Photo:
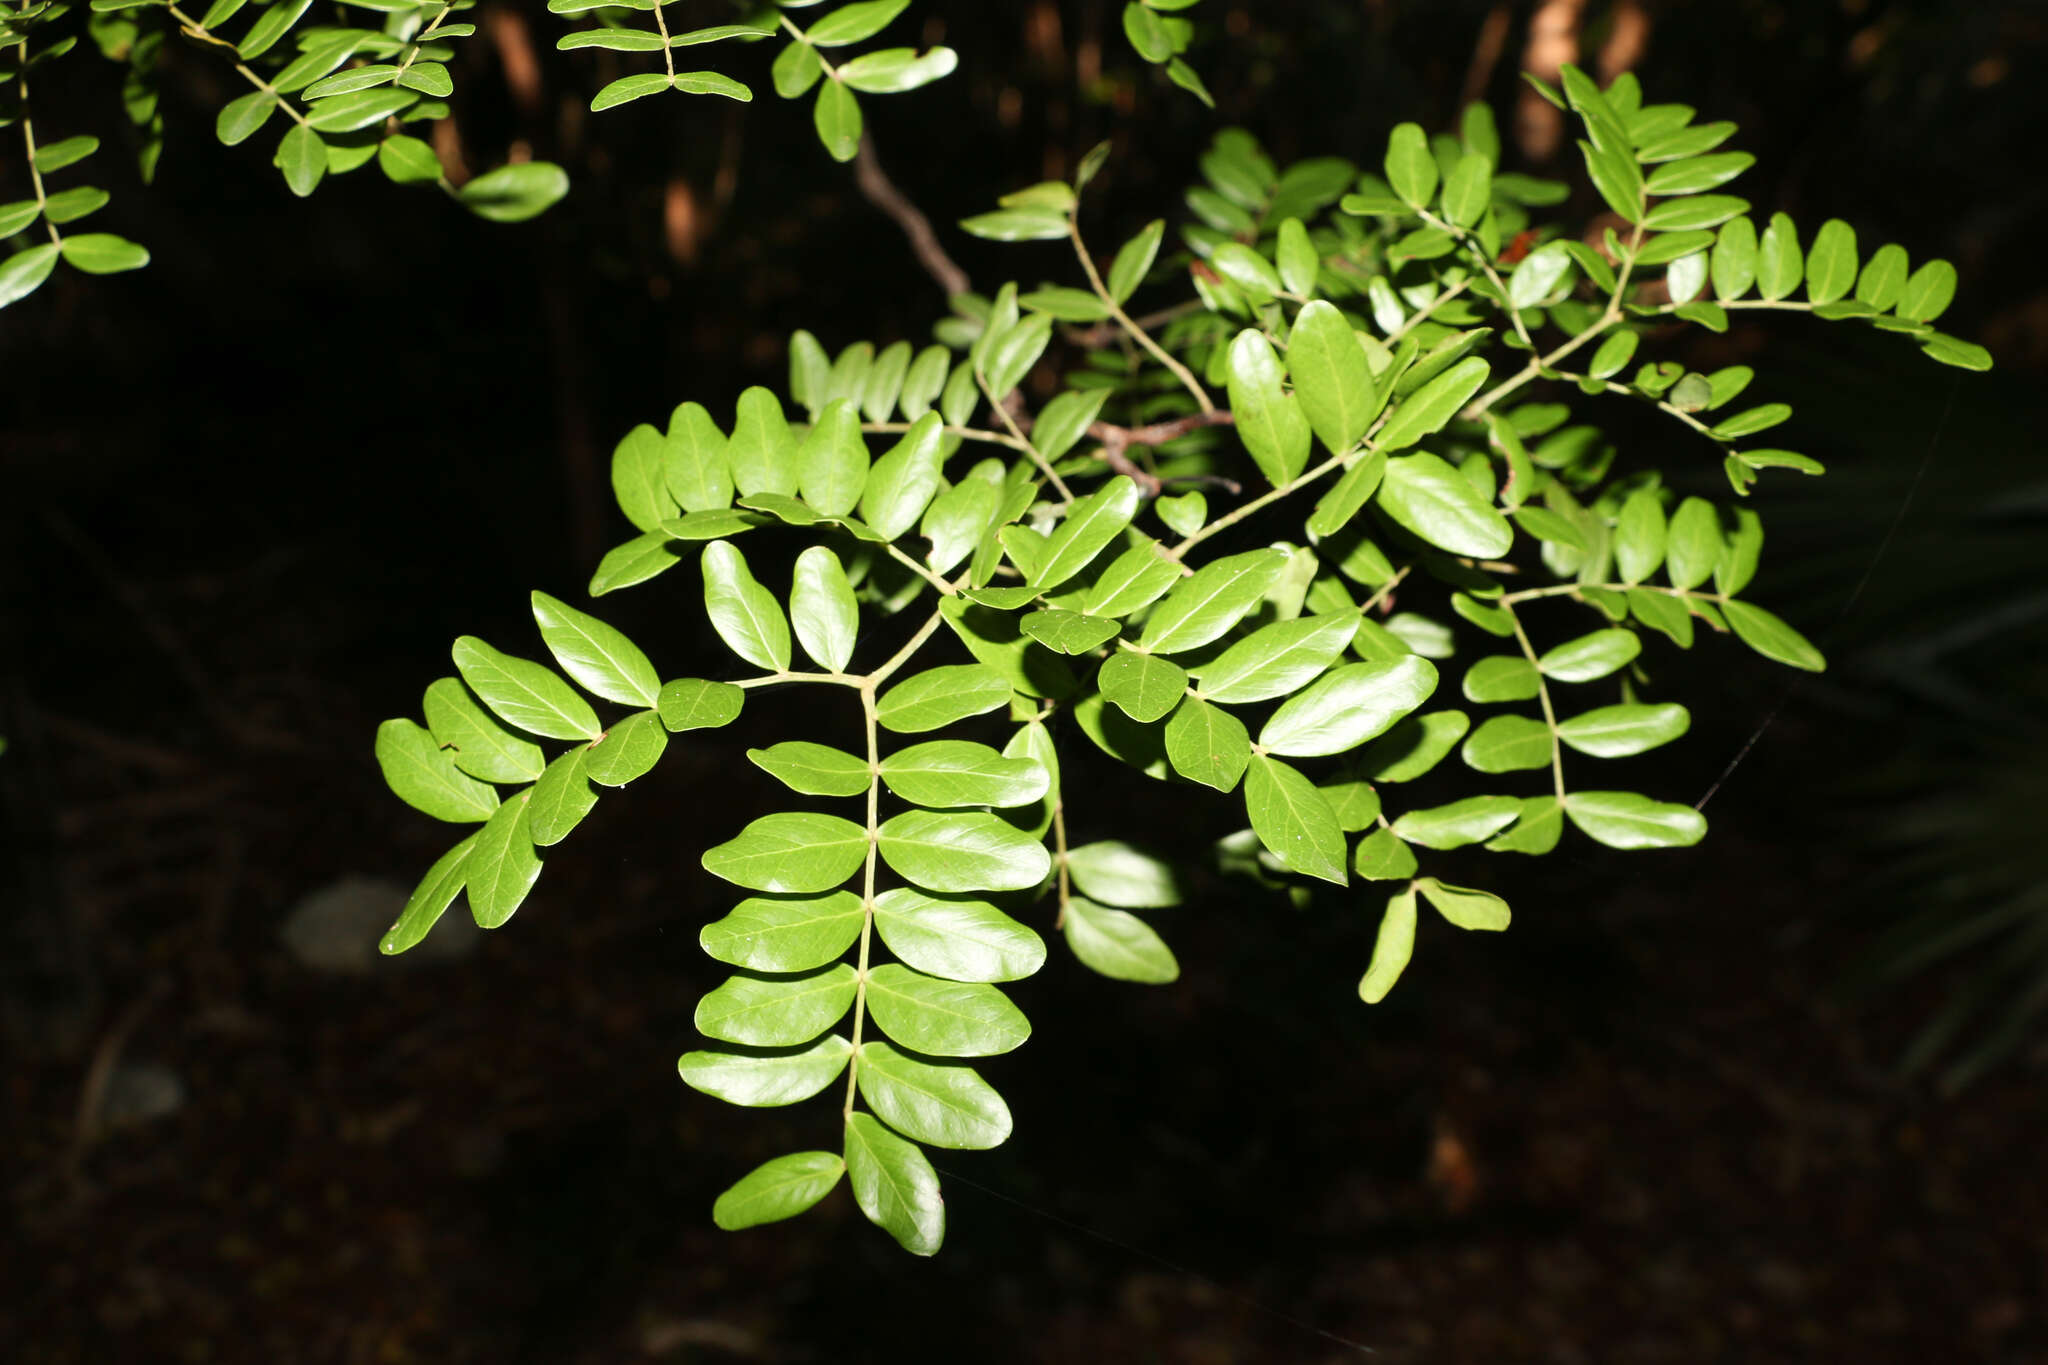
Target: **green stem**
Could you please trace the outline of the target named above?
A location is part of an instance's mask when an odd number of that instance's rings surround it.
[[[230,63],[235,70],[257,89],[270,96],[274,103],[296,122],[310,128],[308,119],[285,97],[253,70],[237,58]],[[234,52],[236,45],[218,37],[179,9],[174,3],[165,7],[168,14],[177,21],[188,36],[196,40]]]
[[[953,584],[898,548],[895,543],[891,542],[885,546],[888,553],[900,563],[925,579],[935,587],[942,596],[954,596],[958,590]]]
[[[1069,235],[1071,242],[1093,290],[1109,310],[1111,315],[1129,336],[1173,373],[1195,398],[1203,413],[1215,411],[1215,404],[1191,371],[1162,347],[1128,315],[1106,287],[1082,239],[1076,215],[1069,213]]]
[[[998,399],[977,362],[974,372],[977,384],[993,409],[1022,449],[1032,460],[1062,498],[1069,502],[1073,500],[1072,492],[1045,457],[1029,439],[1010,413]]]
[[[751,678],[738,680],[734,685],[746,689],[792,683],[823,683],[857,687],[861,686],[864,680],[862,676],[831,672],[780,671]]]
[[[1516,308],[1512,306],[1506,285],[1494,268],[1483,246],[1469,230],[1459,227],[1424,210],[1419,214],[1423,220],[1459,240],[1465,247],[1498,293],[1501,307],[1506,313],[1517,335],[1533,354],[1535,344]]]
[[[672,84],[675,76],[675,66],[669,31],[666,26],[663,8],[667,0],[655,0],[653,7],[653,15],[661,38],[666,73]]]
[[[47,197],[40,171],[36,164],[37,151],[29,109],[29,94],[26,72],[30,54],[27,37],[23,36],[19,46],[19,60],[16,76],[21,112],[21,127],[35,200],[53,245],[61,246],[62,238],[55,224],[48,219],[46,211]]]
[[[1538,697],[1544,720],[1550,734],[1551,758],[1555,795],[1561,804],[1565,799],[1566,791],[1562,762],[1562,747],[1556,715],[1547,683],[1541,672],[1537,655],[1518,617],[1503,599],[1503,609],[1507,610],[1513,625],[1515,638],[1525,657],[1537,673]]]
[[[1467,411],[1468,418],[1477,419],[1502,399],[1542,375],[1556,364],[1602,334],[1623,319],[1622,300],[1627,287],[1644,230],[1639,225],[1633,229],[1625,258],[1606,308],[1595,322],[1577,336],[1568,340],[1546,355],[1532,358],[1522,370],[1477,399]]]
[[[1334,456],[1284,484],[1276,487],[1192,533],[1167,553],[1178,560],[1193,546],[1279,500],[1322,478],[1345,465],[1350,453],[1340,456]]]
[[[1071,896],[1070,876],[1067,861],[1068,848],[1066,827],[1064,817],[1064,800],[1062,795],[1055,795],[1052,819],[1052,826],[1055,842],[1055,863],[1057,871],[1057,908],[1054,930],[1063,929]]]
[[[1028,451],[1029,445],[1008,434],[975,427],[947,425],[940,428],[941,432],[963,439],[997,444],[1021,451]],[[867,422],[859,425],[863,433],[881,435],[899,435],[907,433],[916,424],[897,422]]]
[[[849,1119],[853,1113],[863,1031],[873,925],[879,834],[880,761],[878,727],[875,699],[876,676],[871,675],[859,683],[870,777],[867,794],[867,849],[864,863],[862,900],[863,916],[858,948],[856,998],[853,1004],[852,1050],[849,1059],[847,1088],[842,1114]]]
[[[1432,317],[1436,310],[1469,289],[1470,283],[1469,278],[1447,289],[1425,307],[1408,318],[1387,335],[1384,342],[1390,346],[1397,342],[1411,330]]]

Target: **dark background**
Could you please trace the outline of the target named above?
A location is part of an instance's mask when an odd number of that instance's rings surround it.
[[[1843,973],[1904,905],[1885,832],[1925,789],[1977,792],[2040,737],[2042,618],[2025,613],[1953,659],[1963,697],[1904,685],[1885,648],[2032,588],[2040,524],[1984,507],[2036,507],[2048,302],[2040,271],[2043,8],[2030,3],[1652,3],[1637,71],[1651,95],[1741,122],[1752,201],[1957,262],[1963,287],[1942,327],[1993,347],[1992,376],[1936,368],[1904,340],[1795,318],[1699,343],[1692,364],[1756,363],[1756,394],[1798,406],[1786,443],[1831,463],[1829,480],[1762,485],[1771,542],[1756,593],[1828,647],[1837,668],[1807,684],[1711,637],[1687,670],[1695,733],[1637,775],[1646,790],[1691,801],[1770,723],[1708,808],[1715,829],[1697,850],[1459,865],[1514,902],[1516,926],[1496,939],[1425,925],[1414,966],[1385,1006],[1357,1004],[1377,899],[1327,895],[1309,912],[1218,880],[1157,920],[1185,968],[1173,987],[1123,987],[1054,961],[1016,994],[1037,1028],[1028,1048],[987,1068],[1017,1112],[1017,1136],[994,1154],[938,1154],[950,1208],[945,1252],[914,1262],[864,1223],[842,1192],[801,1221],[728,1237],[709,1225],[713,1195],[767,1155],[835,1141],[830,1106],[740,1112],[676,1081],[695,997],[720,977],[694,937],[732,898],[696,861],[771,789],[739,751],[802,713],[758,704],[733,731],[697,735],[561,846],[517,921],[452,961],[313,971],[279,937],[296,904],[342,877],[413,880],[447,836],[384,793],[369,750],[378,719],[412,712],[460,632],[530,653],[529,587],[578,601],[597,552],[627,535],[604,485],[610,443],[689,396],[723,414],[746,383],[781,384],[785,334],[923,341],[944,300],[748,51],[717,60],[763,93],[751,106],[668,98],[580,116],[603,71],[539,5],[485,5],[456,76],[463,155],[474,172],[525,149],[571,169],[572,197],[536,223],[498,227],[364,170],[294,201],[267,164],[271,135],[225,150],[210,135],[230,74],[193,50],[167,59],[168,149],[152,189],[104,151],[105,225],[151,246],[148,270],[103,280],[60,274],[0,317],[0,649],[5,655],[6,1244],[0,1257],[0,1352],[17,1361],[1272,1360],[1729,1361],[2048,1361],[2048,1251],[2038,1030],[1957,1094],[1896,1069],[1915,1031],[1972,979],[1967,965],[1915,976],[1850,1010]],[[1285,160],[1332,153],[1375,165],[1393,122],[1452,123],[1490,12],[1508,24],[1486,92],[1509,123],[1528,5],[1206,1],[1194,60],[1223,104],[1214,117],[1131,58],[1110,3],[917,4],[907,20],[963,52],[962,71],[919,94],[866,101],[883,160],[979,283],[1073,279],[1062,248],[975,243],[947,225],[1117,139],[1087,224],[1100,252],[1176,202],[1211,131],[1238,121]],[[1091,774],[1075,837],[1144,832],[1186,851],[1236,825],[1226,802]],[[604,605],[670,672],[715,671],[718,657],[682,572]],[[38,124],[122,140],[117,69],[77,52],[38,89]],[[2038,806],[2014,797],[1980,856],[2039,859]],[[1582,38],[1594,61],[1617,7],[1589,4]]]

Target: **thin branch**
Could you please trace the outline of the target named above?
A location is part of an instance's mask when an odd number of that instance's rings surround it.
[[[915,258],[949,298],[969,292],[971,287],[969,277],[948,254],[940,243],[927,216],[903,195],[879,164],[871,134],[863,133],[854,165],[856,184],[865,198],[895,221],[908,239]]]
[[[1211,426],[1235,424],[1231,411],[1218,409],[1138,427],[1124,427],[1100,421],[1091,424],[1086,434],[1102,443],[1101,457],[1114,471],[1132,479],[1148,496],[1157,496],[1161,490],[1162,480],[1130,459],[1126,451],[1132,446],[1153,448],[1196,430]]]
[[[1202,412],[1214,411],[1215,405],[1207,392],[1188,368],[1169,353],[1129,316],[1105,285],[1080,233],[1077,219],[1069,214],[1069,238],[1093,290],[1108,308],[1113,318],[1128,335],[1173,373],[1195,398]]]

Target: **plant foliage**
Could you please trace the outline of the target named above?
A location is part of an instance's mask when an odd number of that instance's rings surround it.
[[[1765,535],[1748,497],[1764,471],[1822,472],[1813,459],[1762,442],[1791,416],[1782,402],[1744,404],[1749,368],[1697,373],[1660,354],[1746,310],[1801,312],[1903,334],[1939,363],[1985,369],[1984,351],[1935,329],[1956,275],[1889,245],[1865,254],[1839,220],[1809,232],[1726,191],[1752,158],[1724,148],[1734,129],[1567,68],[1555,98],[1578,116],[1584,172],[1613,217],[1584,237],[1539,217],[1569,186],[1502,171],[1491,113],[1474,105],[1453,135],[1402,124],[1370,168],[1330,156],[1280,167],[1241,129],[1217,134],[1174,248],[1155,221],[1099,263],[1081,232],[1097,152],[1073,179],[1022,188],[962,226],[990,240],[1067,244],[1065,281],[957,298],[925,348],[791,337],[787,390],[748,389],[725,420],[694,401],[627,434],[613,454],[613,487],[638,534],[603,557],[588,590],[602,597],[692,565],[705,613],[733,657],[675,677],[598,616],[536,593],[543,664],[465,637],[416,721],[387,721],[377,748],[393,790],[431,816],[476,827],[429,871],[383,948],[411,947],[464,889],[479,924],[505,924],[534,886],[543,858],[608,792],[648,772],[674,734],[732,723],[755,690],[819,690],[818,726],[748,755],[790,791],[786,808],[735,819],[702,864],[744,896],[700,940],[734,974],[700,1001],[684,1082],[732,1104],[780,1107],[832,1090],[839,1110],[831,1148],[780,1156],[738,1180],[713,1209],[726,1229],[795,1216],[847,1181],[865,1214],[915,1254],[940,1247],[945,1211],[925,1147],[987,1149],[1009,1137],[1012,1114],[987,1075],[1031,1030],[1002,987],[1042,968],[1047,924],[1082,965],[1120,981],[1170,983],[1179,967],[1149,913],[1178,902],[1184,872],[1137,846],[1078,774],[1106,758],[1242,810],[1245,829],[1216,848],[1222,867],[1294,891],[1377,883],[1378,927],[1359,938],[1360,997],[1375,1004],[1396,987],[1429,915],[1465,931],[1507,929],[1507,902],[1432,874],[1448,849],[1542,856],[1570,837],[1625,851],[1691,846],[1707,829],[1694,807],[1614,785],[1604,766],[1684,736],[1684,650],[1722,636],[1797,670],[1825,666],[1800,631],[1751,597]],[[1663,463],[1618,449],[1585,410],[1610,396],[1654,407],[1680,427]],[[1173,4],[1131,5],[1126,28],[1142,56],[1179,60]],[[1718,459],[1729,496],[1680,495],[1664,474]],[[1462,771],[1454,800],[1409,800],[1419,777]],[[800,543],[788,580],[756,575]],[[1033,373],[1058,377],[1044,402],[1025,396]],[[1142,324],[1126,308],[1143,291],[1160,305]],[[783,52],[814,53],[822,20]]]

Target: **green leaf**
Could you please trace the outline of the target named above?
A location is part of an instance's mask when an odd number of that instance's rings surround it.
[[[1031,586],[1048,592],[1086,568],[1133,520],[1140,502],[1140,493],[1133,480],[1118,474],[1094,493],[1077,501],[1049,540]]]
[[[643,73],[618,78],[605,85],[592,100],[590,107],[591,112],[599,112],[670,89],[674,83],[672,75],[663,73]]]
[[[399,68],[392,64],[376,64],[347,69],[336,75],[317,80],[305,87],[302,97],[308,101],[325,100],[332,97],[389,84],[398,76]]]
[[[792,899],[747,898],[721,919],[705,925],[700,932],[700,946],[715,960],[761,972],[807,972],[832,962],[846,952],[858,937],[865,919],[860,898],[848,890],[820,898]]]
[[[283,174],[288,187],[295,196],[304,197],[310,195],[328,170],[328,148],[316,132],[305,124],[296,124],[282,137],[273,162]]]
[[[415,946],[426,937],[464,886],[467,860],[476,841],[473,834],[448,851],[429,868],[407,900],[398,917],[379,943],[380,953],[394,955]]]
[[[998,982],[1021,979],[1035,973],[1044,962],[1046,951],[1042,938],[986,901],[938,898],[908,887],[890,889],[876,898],[874,910],[876,928],[890,952],[918,971],[956,981]]]
[[[1599,708],[1561,722],[1557,730],[1564,743],[1579,752],[1602,758],[1623,757],[1641,753],[1681,737],[1689,729],[1690,715],[1682,705],[1666,704],[1624,704]]]
[[[481,708],[458,679],[444,677],[428,687],[424,699],[425,716],[434,741],[460,771],[488,782],[519,783],[536,781],[544,770],[541,748],[506,731]]]
[[[1249,736],[1243,724],[1235,716],[1192,695],[1183,698],[1167,725],[1164,736],[1166,750],[1173,769],[1185,777],[1223,792],[1234,790],[1250,759]]]
[[[667,485],[667,447],[661,434],[653,426],[644,423],[635,426],[616,446],[611,461],[610,476],[615,498],[628,520],[643,531],[654,530],[677,513],[677,505]]]
[[[1138,646],[1146,652],[1168,654],[1189,651],[1218,639],[1260,602],[1288,562],[1287,551],[1264,549],[1228,556],[1211,562],[1175,586],[1149,615]]]
[[[1359,983],[1359,995],[1366,1004],[1378,1004],[1389,993],[1411,959],[1416,926],[1416,898],[1413,889],[1400,892],[1389,898],[1379,926],[1369,967]]]
[[[607,552],[594,573],[588,588],[590,596],[599,596],[646,581],[666,571],[680,561],[668,534],[652,530]]]
[[[940,893],[1021,890],[1038,887],[1050,870],[1050,857],[1043,845],[993,814],[970,812],[911,810],[886,820],[877,832],[880,855],[893,871],[919,887]]]
[[[1554,795],[1523,799],[1517,821],[1505,832],[1488,841],[1485,846],[1490,851],[1516,852],[1534,856],[1547,853],[1554,849],[1561,837],[1564,819],[1563,805]]]
[[[1532,663],[1520,656],[1498,655],[1480,659],[1467,669],[1462,686],[1463,695],[1469,702],[1490,703],[1529,700],[1538,696],[1541,684],[1540,674]]]
[[[1206,497],[1200,491],[1192,491],[1186,494],[1154,499],[1154,510],[1165,525],[1183,536],[1192,536],[1207,520]]]
[[[1824,671],[1826,664],[1822,653],[1776,614],[1749,603],[1729,599],[1721,605],[1728,622],[1739,638],[1752,649],[1768,658],[1795,668],[1813,672]]]
[[[938,1180],[928,1160],[915,1145],[893,1134],[869,1114],[858,1113],[847,1116],[845,1154],[849,1183],[864,1214],[914,1255],[931,1256],[939,1250],[945,1231],[945,1213]]]
[[[1459,361],[1406,398],[1382,428],[1377,440],[1377,448],[1389,452],[1405,448],[1443,428],[1486,382],[1490,372],[1489,364],[1481,357],[1471,356]]]
[[[268,92],[258,90],[241,96],[231,101],[220,110],[216,120],[216,136],[223,145],[237,145],[258,131],[279,106],[279,100]]]
[[[349,133],[369,128],[417,103],[420,97],[417,93],[399,89],[366,89],[322,100],[311,106],[306,122],[315,130],[324,133]]]
[[[1812,243],[1806,264],[1807,297],[1816,305],[1831,303],[1847,296],[1856,282],[1858,262],[1855,232],[1848,224],[1838,219],[1832,219],[1823,224]]]
[[[1100,692],[1134,720],[1148,722],[1160,719],[1172,711],[1186,691],[1188,674],[1176,664],[1154,655],[1125,652],[1114,654],[1104,662],[1097,678]]]
[[[791,976],[739,972],[701,999],[695,1013],[695,1027],[707,1036],[724,1041],[759,1047],[793,1046],[810,1042],[845,1015],[856,999],[858,975],[852,965],[841,962],[812,973]]]
[[[1033,760],[1007,758],[985,744],[954,740],[938,740],[915,745],[887,756],[881,763],[881,778],[893,793],[912,804],[925,807],[1024,806],[1047,795],[1051,779],[1043,765]]]
[[[958,56],[953,49],[937,45],[921,55],[911,48],[887,49],[866,53],[840,65],[839,78],[855,90],[867,93],[899,93],[914,90],[950,75],[957,68]]]
[[[1501,796],[1478,796],[1428,809],[1407,812],[1390,826],[1393,833],[1405,842],[1439,850],[1453,849],[1488,839],[1513,822],[1520,812],[1521,804],[1517,798]]]
[[[795,1217],[815,1205],[835,1188],[848,1164],[837,1154],[813,1151],[789,1154],[764,1163],[721,1194],[713,1205],[713,1221],[721,1230],[732,1231]]]
[[[1067,216],[1064,212],[1047,208],[1001,209],[960,220],[962,229],[975,236],[994,241],[1013,242],[1065,239],[1069,232]]]
[[[1300,218],[1289,217],[1280,224],[1277,235],[1276,256],[1280,276],[1288,291],[1301,296],[1313,294],[1322,259]]]
[[[515,913],[539,877],[541,866],[530,837],[528,797],[523,793],[500,806],[476,834],[465,872],[465,884],[474,919],[479,928],[490,929],[501,927]]]
[[[1546,651],[1537,661],[1540,671],[1548,677],[1567,683],[1587,682],[1608,676],[1634,660],[1641,651],[1640,637],[1628,629],[1611,628],[1592,632]]]
[[[1227,241],[1216,244],[1208,260],[1211,267],[1237,287],[1254,303],[1262,303],[1285,290],[1285,286],[1273,264],[1261,253],[1241,242]]]
[[[1760,239],[1757,264],[1757,282],[1760,295],[1768,301],[1787,298],[1797,288],[1803,274],[1804,260],[1795,225],[1789,216],[1781,212],[1774,214]]]
[[[1625,582],[1638,583],[1652,574],[1664,558],[1667,536],[1667,524],[1657,490],[1646,487],[1637,490],[1625,500],[1618,515],[1612,545],[1616,563]]]
[[[1282,391],[1282,368],[1265,336],[1254,328],[1240,331],[1230,347],[1228,366],[1229,400],[1240,439],[1270,482],[1278,487],[1298,477],[1307,464],[1311,430],[1296,399]]]
[[[750,761],[797,792],[810,795],[849,796],[864,794],[871,784],[873,773],[865,760],[831,747],[803,741],[786,741],[764,749],[750,749],[747,755]]]
[[[1518,311],[1536,307],[1548,299],[1567,280],[1574,260],[1563,242],[1552,241],[1534,249],[1516,266],[1508,282],[1508,302],[1510,307]]]
[[[1450,553],[1490,559],[1506,554],[1513,544],[1513,528],[1458,470],[1434,454],[1422,452],[1390,459],[1377,494],[1378,504],[1392,520],[1428,543]],[[1525,507],[1524,514],[1539,510]]]
[[[1316,436],[1332,454],[1345,454],[1358,444],[1382,405],[1363,346],[1336,306],[1320,299],[1303,307],[1290,334],[1288,365],[1299,404]]]
[[[1079,896],[1068,900],[1061,927],[1071,950],[1084,965],[1105,977],[1142,984],[1165,984],[1177,979],[1180,971],[1174,955],[1157,933],[1140,918],[1125,911],[1099,906]]]
[[[856,97],[846,85],[836,79],[827,79],[820,84],[814,108],[814,125],[821,142],[834,159],[843,162],[852,161],[857,154],[862,133],[862,117]]]
[[[1669,521],[1665,573],[1672,585],[1681,589],[1694,589],[1709,578],[1723,548],[1718,515],[1710,502],[1698,497],[1689,497],[1682,502]]]
[[[906,9],[910,0],[859,0],[855,3],[843,5],[811,26],[805,36],[812,45],[819,47],[842,46],[862,41],[879,32]]]
[[[1122,625],[1114,619],[1095,617],[1062,609],[1043,609],[1023,617],[1020,624],[1024,633],[1049,649],[1068,655],[1081,655],[1090,653],[1118,634]]]
[[[1953,265],[1944,260],[1934,260],[1925,263],[1913,272],[1904,285],[1896,306],[1897,317],[1913,321],[1931,322],[1947,309],[1956,292],[1957,274]]]
[[[305,14],[312,0],[278,0],[261,11],[236,48],[237,54],[246,61],[260,55],[274,45]]]
[[[730,683],[688,678],[673,680],[663,686],[658,701],[658,711],[664,724],[671,732],[722,727],[738,717],[744,704],[745,691]]]
[[[1120,304],[1128,300],[1151,269],[1162,241],[1165,225],[1163,220],[1154,220],[1121,247],[1112,262],[1106,281],[1110,294]],[[1065,223],[1062,219],[1059,235],[1066,236]]]
[[[1543,768],[1550,765],[1553,755],[1551,730],[1542,722],[1519,715],[1502,715],[1489,718],[1467,740],[1462,751],[1463,762],[1477,771],[1493,774]]]
[[[1378,881],[1403,880],[1413,876],[1419,864],[1411,848],[1390,829],[1381,829],[1369,835],[1358,843],[1353,862],[1355,870],[1362,879]]]
[[[1470,718],[1460,710],[1445,710],[1410,716],[1400,721],[1359,753],[1353,765],[1356,771],[1372,781],[1391,783],[1411,781],[1429,772],[1449,754],[1470,727]]]
[[[823,73],[823,63],[816,50],[803,41],[792,41],[785,46],[775,59],[771,69],[771,79],[777,94],[785,99],[794,99],[804,95]]]
[[[1343,752],[1379,735],[1422,704],[1436,690],[1437,672],[1427,660],[1410,654],[1397,659],[1348,665],[1329,672],[1283,703],[1262,728],[1259,744],[1276,753],[1292,756],[1321,756]]]
[[[856,1065],[859,1092],[880,1118],[902,1134],[930,1145],[953,1149],[986,1149],[999,1145],[1012,1131],[1011,1113],[999,1095],[970,1067],[954,1064],[938,1065],[917,1061],[883,1041],[862,1044]]]
[[[963,719],[1007,706],[1013,689],[1002,675],[984,664],[939,666],[913,675],[880,695],[875,712],[882,727],[901,733],[918,733],[939,729]]]
[[[1667,847],[1685,847],[1698,843],[1705,833],[1706,821],[1693,807],[1655,801],[1645,796],[1628,792],[1573,792],[1566,800],[1565,813],[1580,830],[1603,845],[1624,850]]]
[[[590,749],[579,744],[553,760],[535,783],[529,801],[529,834],[536,847],[550,847],[566,838],[597,803],[598,795],[586,779],[585,768]]]
[[[1355,459],[1336,483],[1318,502],[1306,524],[1311,535],[1324,538],[1334,535],[1351,522],[1377,491],[1384,478],[1388,457],[1376,451]]]
[[[1747,217],[1736,217],[1722,226],[1710,258],[1710,274],[1716,296],[1724,301],[1740,298],[1756,280],[1759,246],[1754,224]]]
[[[776,813],[754,820],[735,838],[704,852],[701,865],[718,877],[750,889],[784,894],[811,895],[838,887],[863,866],[870,845],[866,829],[844,818],[811,812]]]
[[[1434,196],[1438,181],[1439,170],[1423,130],[1417,123],[1404,123],[1395,127],[1390,136],[1384,166],[1387,182],[1402,200],[1418,209],[1427,207]]]
[[[1485,213],[1490,203],[1493,164],[1489,156],[1476,152],[1468,152],[1460,158],[1445,181],[1442,194],[1443,215],[1458,227],[1472,228]]]
[[[565,681],[545,666],[499,652],[478,638],[465,636],[456,641],[451,655],[466,684],[498,717],[529,734],[558,739],[594,739],[603,732],[594,711]]]
[[[651,708],[657,704],[661,688],[658,676],[643,652],[620,632],[603,621],[576,610],[538,590],[532,594],[533,611],[543,637],[555,659],[573,679],[595,695],[625,704]]]
[[[754,579],[741,553],[728,542],[716,540],[707,545],[703,558],[706,609],[714,627],[727,646],[747,661],[770,671],[786,671],[791,661],[789,623],[773,596]]]
[[[1193,670],[1203,698],[1213,702],[1246,703],[1269,700],[1291,694],[1323,672],[1341,656],[1357,631],[1358,616],[1332,614],[1302,617],[1265,626],[1237,642],[1216,659]]]
[[[459,200],[470,212],[489,221],[510,223],[530,220],[558,202],[569,192],[569,177],[560,166],[546,162],[532,161],[503,166],[469,181],[458,193]]]
[[[860,519],[886,540],[897,540],[915,526],[938,489],[944,439],[941,414],[929,411],[917,419],[894,447],[877,460],[868,476],[859,507]]]
[[[52,272],[59,258],[59,248],[52,244],[42,244],[17,252],[0,265],[0,307],[5,307],[34,291]]]
[[[1141,542],[1118,556],[1095,580],[1083,601],[1082,611],[1089,616],[1115,618],[1124,616],[1154,601],[1181,580],[1181,562],[1172,558],[1158,542],[1145,537]]]
[[[1032,429],[1032,438],[1045,460],[1055,461],[1068,452],[1081,438],[1096,419],[1111,393],[1110,389],[1102,388],[1091,391],[1069,390],[1058,395],[1041,410]]]
[[[1069,873],[1081,893],[1099,904],[1131,909],[1164,908],[1180,904],[1182,896],[1177,875],[1170,865],[1121,841],[1099,841],[1071,849],[1066,856]]]
[[[688,512],[724,510],[732,503],[734,489],[727,458],[727,439],[702,405],[688,401],[674,409],[663,444],[660,464],[668,498]]]
[[[811,546],[796,560],[791,597],[791,616],[798,641],[809,656],[828,672],[843,673],[850,661],[858,633],[858,607],[854,592],[837,555],[824,546]]]
[[[757,385],[744,391],[738,401],[733,431],[727,445],[727,457],[735,487],[742,496],[764,493],[794,495],[798,487],[797,445],[776,395]]]
[[[1892,308],[1903,294],[1908,276],[1909,257],[1904,249],[1894,244],[1888,244],[1879,248],[1864,265],[1857,279],[1854,296],[1856,300],[1880,311]]]
[[[604,737],[590,748],[584,771],[590,781],[606,786],[624,786],[644,775],[658,762],[667,746],[667,733],[652,710],[637,713],[611,727]]]
[[[860,432],[860,415],[851,399],[839,398],[825,406],[799,449],[797,460],[800,495],[806,503],[824,516],[842,516],[855,511],[869,471],[870,457]]]
[[[1023,1013],[994,986],[939,979],[896,964],[885,964],[870,971],[865,1002],[880,1029],[896,1042],[931,1056],[952,1057],[991,1056],[1014,1050],[1030,1037],[1031,1028]]]
[[[806,1100],[829,1086],[845,1068],[853,1050],[846,1039],[833,1034],[804,1049],[771,1052],[704,1050],[687,1053],[678,1061],[681,1078],[694,1089],[730,1103],[752,1107],[777,1107]]]
[[[1510,926],[1510,910],[1508,904],[1499,897],[1483,891],[1447,885],[1433,877],[1419,879],[1414,886],[1445,920],[1457,928],[1475,931],[1503,931]]]
[[[439,180],[443,171],[438,158],[429,144],[417,138],[404,135],[393,135],[382,140],[378,145],[377,158],[380,170],[395,184],[431,183]],[[267,96],[266,107],[272,107]]]
[[[1284,866],[1302,874],[1343,885],[1346,881],[1344,861],[1345,841],[1336,813],[1323,793],[1299,771],[1263,753],[1254,752],[1245,780],[1246,807],[1254,831],[1262,842]]]

